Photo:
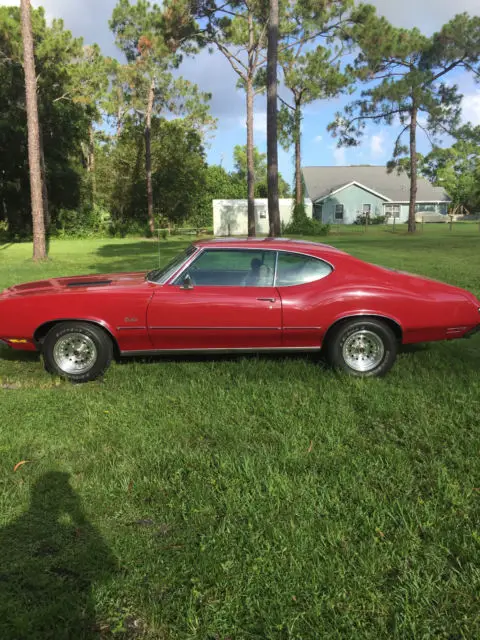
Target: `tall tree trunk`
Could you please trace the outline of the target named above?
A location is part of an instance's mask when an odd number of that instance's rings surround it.
[[[28,150],[33,230],[33,257],[34,261],[43,260],[47,257],[43,203],[40,139],[37,96],[37,85],[34,56],[31,16],[30,0],[21,0],[21,23],[23,44],[26,102],[28,137]]]
[[[48,253],[50,233],[50,229],[51,219],[49,205],[47,181],[46,163],[45,161],[44,146],[43,131],[41,126],[39,127],[40,143],[40,158],[41,162],[42,184],[42,194],[43,208],[45,232],[46,236],[47,252]]]
[[[294,123],[295,162],[295,204],[298,205],[303,204],[304,199],[303,194],[301,168],[301,105],[300,101],[297,97],[295,100]]]
[[[150,232],[153,236],[155,232],[155,225],[153,209],[153,192],[152,179],[151,156],[151,124],[153,108],[155,85],[155,81],[152,80],[149,91],[147,110],[146,115],[145,138],[145,158],[146,176],[147,196],[148,218],[148,223]]]
[[[248,237],[255,237],[256,233],[255,206],[255,182],[254,159],[253,116],[254,118],[254,97],[253,82],[251,78],[247,78],[246,92],[247,124],[247,189],[248,223]]]
[[[267,155],[268,173],[267,177],[268,191],[269,236],[279,236],[281,232],[278,189],[278,135],[277,112],[277,71],[279,24],[279,9],[278,0],[270,0],[267,59]]]
[[[418,109],[414,102],[411,113],[410,132],[410,183],[410,197],[408,223],[408,232],[413,234],[416,230],[415,211],[416,207],[417,187],[417,162],[416,139],[416,132]]]
[[[89,129],[89,142],[88,151],[87,170],[90,174],[91,194],[92,206],[95,202],[96,198],[96,187],[95,164],[95,133],[93,128],[93,124],[90,124]]]
[[[248,71],[246,79],[246,100],[247,122],[247,192],[248,224],[248,237],[255,237],[256,233],[255,208],[255,181],[254,158],[254,134],[253,130],[254,108],[254,97],[253,78],[255,62],[254,57],[254,30],[253,13],[249,9],[248,16],[248,28],[249,38],[248,61]]]

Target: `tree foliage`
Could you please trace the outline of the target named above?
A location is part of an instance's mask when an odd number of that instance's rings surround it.
[[[255,179],[255,198],[266,198],[268,193],[268,177],[267,154],[259,152],[258,148],[254,146],[253,155]],[[236,145],[233,152],[234,166],[234,171],[232,175],[244,186],[244,191],[246,191],[247,183],[247,146]],[[285,198],[290,196],[290,188],[287,182],[283,178],[279,173],[279,197]],[[240,197],[245,198],[246,192]]]
[[[124,53],[128,63],[123,71],[126,80],[120,97],[128,96],[129,107],[139,122],[143,123],[145,142],[145,168],[147,208],[150,234],[155,230],[154,212],[155,208],[154,199],[151,139],[152,133],[152,117],[169,113],[177,115],[184,114],[200,129],[214,125],[214,120],[209,116],[208,109],[209,94],[200,92],[196,85],[182,78],[177,78],[171,73],[182,61],[182,52],[192,53],[196,51],[195,40],[195,27],[192,19],[187,12],[183,11],[179,3],[166,3],[161,7],[144,0],[140,0],[134,4],[127,0],[120,0],[112,13],[110,26],[115,35],[116,44]]]
[[[82,41],[72,37],[71,33],[65,30],[61,20],[56,20],[48,27],[46,23],[43,9],[32,10],[32,21],[38,89],[38,103],[50,214],[54,229],[59,211],[65,207],[71,209],[79,207],[83,188],[82,145],[88,143],[88,133],[90,118],[85,103],[63,98],[70,93],[77,65],[82,58]],[[21,56],[20,11],[15,7],[0,7],[0,80],[2,87],[0,94],[0,146],[4,151],[0,156],[0,216],[7,222],[11,236],[19,238],[29,236],[32,231],[30,212],[30,192],[28,174],[24,79]]]
[[[152,185],[155,205],[154,212],[158,224],[182,225],[185,221],[194,218],[197,212],[197,203],[202,197],[206,180],[206,162],[201,138],[197,132],[181,119],[169,121],[155,116],[152,121]],[[101,144],[97,154],[97,174],[98,190],[102,195],[101,206],[111,213],[112,232],[123,234],[129,231],[146,232],[148,223],[148,213],[145,195],[145,141],[143,125],[129,116],[118,138]]]
[[[457,139],[450,148],[435,147],[422,161],[422,173],[435,184],[444,188],[450,196],[454,205],[462,205],[474,214],[480,212],[480,126],[465,125],[456,131]]]
[[[301,125],[304,107],[314,101],[334,97],[347,88],[353,80],[351,76],[341,70],[341,58],[344,51],[337,37],[344,27],[362,16],[362,11],[357,11],[352,14],[353,4],[352,0],[337,0],[312,4],[309,0],[299,0],[298,2],[284,5],[281,23],[281,32],[279,54],[279,61],[283,74],[283,82],[289,93],[289,98],[281,99],[282,105],[279,115],[279,141],[287,151],[293,145],[295,150],[295,196],[296,204],[303,204],[303,193],[301,175]]]
[[[402,141],[402,135],[409,131],[409,155],[411,159],[409,231],[415,231],[415,212],[417,165],[417,129],[422,128],[431,139],[445,132],[451,132],[458,127],[461,110],[460,106],[461,98],[457,87],[446,82],[446,76],[453,70],[462,68],[477,74],[480,55],[480,18],[464,14],[457,16],[431,37],[424,36],[417,28],[410,30],[394,28],[385,18],[377,16],[373,7],[365,7],[362,21],[352,27],[346,38],[355,43],[360,49],[352,69],[358,79],[368,83],[368,87],[361,92],[360,97],[348,105],[343,114],[337,114],[337,119],[329,127],[339,138],[340,144],[348,146],[358,145],[368,123],[391,125],[398,122],[402,128],[393,148],[393,160],[402,157],[407,150]]]
[[[225,2],[214,0],[186,0],[186,4],[191,8],[192,15],[200,20],[199,37],[205,42],[216,47],[227,59],[238,77],[238,86],[244,89],[246,94],[247,164],[248,236],[254,236],[256,232],[254,201],[255,194],[254,151],[254,101],[257,91],[263,91],[263,84],[257,80],[266,62],[265,50],[267,42],[268,16],[268,2],[264,0],[232,0]]]

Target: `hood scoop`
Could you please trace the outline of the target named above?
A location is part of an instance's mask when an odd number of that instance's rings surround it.
[[[101,286],[105,286],[111,284],[113,280],[87,280],[83,281],[79,281],[71,282],[66,285],[69,288],[82,287]]]

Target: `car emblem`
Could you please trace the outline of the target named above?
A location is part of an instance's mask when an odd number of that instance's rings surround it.
[[[124,320],[127,323],[131,323],[136,322],[139,320],[136,318],[125,317]]]

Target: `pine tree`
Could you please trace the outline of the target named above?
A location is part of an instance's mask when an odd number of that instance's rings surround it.
[[[44,215],[43,190],[43,183],[41,157],[40,129],[39,124],[37,96],[37,83],[35,67],[30,0],[21,0],[21,23],[23,44],[26,102],[28,134],[28,147],[30,182],[33,229],[33,259],[37,261],[47,259],[47,254]]]
[[[370,85],[361,92],[361,97],[347,106],[343,114],[337,114],[336,120],[329,127],[339,139],[341,145],[351,146],[359,144],[367,123],[392,125],[398,121],[402,127],[394,146],[391,170],[395,165],[395,161],[408,151],[410,159],[410,194],[408,232],[415,232],[415,213],[418,169],[417,138],[418,127],[432,137],[453,131],[458,127],[461,110],[461,97],[456,87],[446,83],[446,76],[455,69],[463,68],[478,75],[480,51],[480,18],[462,14],[456,17],[431,37],[426,37],[417,29],[408,30],[394,28],[385,18],[377,16],[373,7],[369,7],[366,19],[351,29],[348,36],[360,49],[352,70],[358,78]],[[402,143],[402,137],[407,131],[409,135],[408,148]],[[427,118],[424,124],[418,117],[423,114]]]

